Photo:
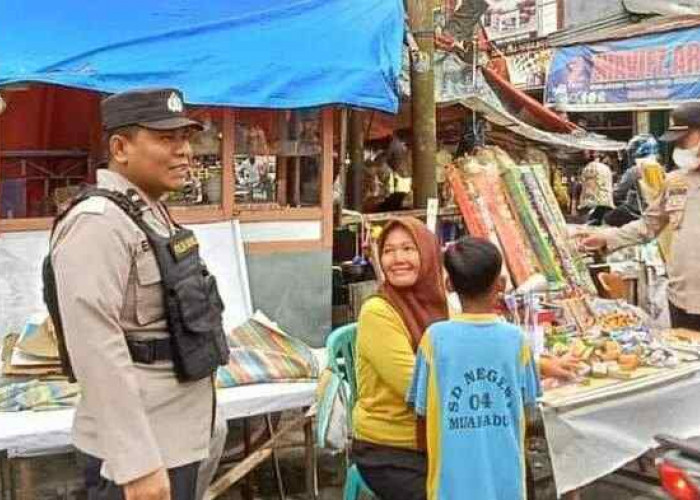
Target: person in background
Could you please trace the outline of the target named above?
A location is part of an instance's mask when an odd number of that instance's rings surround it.
[[[592,159],[584,168],[581,175],[582,191],[579,202],[579,209],[589,211],[588,216],[588,224],[598,226],[602,224],[604,216],[613,209],[613,191],[612,172],[609,166],[602,161],[602,156],[591,152],[588,156]]]
[[[352,458],[364,479],[375,494],[382,500],[422,500],[426,498],[427,463],[425,453],[424,429],[405,402],[416,358],[415,354],[424,332],[434,322],[446,319],[448,312],[445,289],[443,284],[439,242],[423,223],[414,218],[392,219],[385,227],[378,241],[381,268],[386,278],[377,295],[367,300],[360,311],[356,346],[356,370],[358,389],[357,401],[353,411],[354,436]]]
[[[623,174],[613,193],[614,210],[610,211],[603,219],[608,226],[619,227],[638,219],[644,209],[644,203],[640,191],[639,182],[642,176],[641,166],[637,164],[646,161],[656,161],[659,151],[658,141],[652,136],[647,134],[634,137],[629,143],[627,151],[628,161],[628,168]]]
[[[497,248],[488,240],[464,237],[447,249],[444,260],[451,286],[461,298],[463,314],[453,316],[451,320],[433,323],[421,339],[411,385],[406,400],[426,422],[429,466],[427,492],[429,500],[479,499],[484,500],[510,500],[526,498],[524,445],[525,407],[535,405],[540,391],[536,368],[528,342],[519,328],[500,319],[496,312],[506,283],[501,276],[502,258]]]
[[[680,105],[672,114],[672,128],[660,139],[675,144],[673,159],[678,169],[667,175],[660,194],[639,219],[619,228],[603,230],[581,241],[585,249],[609,252],[649,241],[656,237],[667,227],[671,232],[667,268],[669,279],[668,292],[672,327],[700,331],[700,273],[697,266],[700,261],[700,176],[700,102]]]

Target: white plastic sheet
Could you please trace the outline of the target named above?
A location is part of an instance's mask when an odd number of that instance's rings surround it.
[[[29,411],[21,412],[0,412],[0,450],[6,449],[10,457],[23,456],[23,457],[53,454],[69,447],[72,442],[71,433],[75,409],[38,412]],[[312,406],[315,402],[317,381],[299,382],[258,384],[217,390],[218,415],[226,420],[230,420]],[[327,361],[326,350],[322,348],[313,350],[321,371],[325,368]]]
[[[28,232],[0,233],[0,337],[11,332],[19,333],[32,313],[46,313],[42,295],[41,263],[48,251],[49,231],[30,231]],[[194,225],[190,226],[199,239],[201,254],[211,271],[217,278],[219,288],[225,305],[224,318],[224,328],[228,331],[246,321],[253,312],[246,264],[239,224],[236,220],[218,223]]]
[[[57,453],[71,445],[71,432],[75,409],[38,412],[14,412],[0,413],[0,449],[8,449],[8,457],[25,457]],[[221,390],[217,392],[220,415],[228,420],[311,406],[315,403],[316,381],[307,383],[283,383],[259,384]]]
[[[700,436],[700,376],[697,371],[687,371],[677,377],[667,376],[645,383],[631,384],[631,390],[617,393],[615,389],[600,392],[597,397],[584,397],[554,406],[543,406],[543,416],[557,490],[560,495],[588,484],[612,472],[657,446],[654,435],[664,433],[684,438]]]
[[[34,313],[46,311],[42,297],[41,263],[48,250],[49,231],[34,231],[32,232],[0,233],[0,338],[9,332],[20,333],[26,320]]]

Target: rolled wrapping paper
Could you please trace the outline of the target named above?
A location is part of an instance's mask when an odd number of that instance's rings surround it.
[[[473,184],[466,179],[461,171],[454,168],[449,168],[447,175],[448,181],[452,187],[455,200],[461,212],[470,234],[473,236],[487,239],[497,246],[502,254],[504,254],[503,249],[499,241],[491,215],[485,201],[479,196],[478,191]],[[502,274],[506,280],[506,286],[507,290],[514,288],[512,280],[505,266],[504,266]]]
[[[539,218],[540,223],[546,233],[554,253],[557,263],[563,271],[565,278],[570,285],[574,288],[583,286],[574,263],[573,258],[567,244],[565,235],[561,233],[555,221],[555,218],[541,191],[535,175],[529,167],[520,167],[524,187],[528,193],[533,207]]]
[[[569,239],[566,221],[559,205],[552,187],[548,179],[544,166],[540,165],[532,165],[530,168],[536,178],[538,185],[556,225],[562,240],[568,249],[573,261],[577,279],[584,291],[595,294],[596,290],[595,285],[592,279],[585,262],[583,256],[576,246],[571,244]]]
[[[487,229],[488,233],[487,237],[499,250],[502,255],[506,255],[504,251],[498,236],[491,214],[483,197],[478,194],[479,192],[474,185],[467,181],[467,191],[474,201],[476,207]],[[508,271],[507,266],[503,266],[502,269],[501,274],[506,280],[506,289],[510,290],[514,288],[512,279]]]
[[[503,168],[503,177],[507,195],[512,211],[517,214],[533,249],[539,261],[541,269],[549,282],[558,286],[565,282],[561,270],[557,264],[551,248],[533,210],[529,199],[522,185],[521,171],[516,167]]]
[[[472,197],[468,194],[467,190],[462,181],[462,175],[461,171],[453,167],[447,167],[446,171],[447,179],[453,192],[454,199],[459,208],[470,235],[476,237],[485,238],[489,238],[489,231]]]
[[[516,286],[520,286],[538,272],[533,262],[536,260],[529,245],[525,243],[517,227],[518,223],[509,209],[501,178],[496,168],[490,168],[486,167],[478,171],[465,174],[467,179],[474,187],[484,202],[489,213],[511,276]]]
[[[535,176],[543,196],[550,207],[556,223],[559,228],[566,232],[566,221],[557,201],[555,194],[549,181],[544,166],[537,164],[529,166],[529,168]]]

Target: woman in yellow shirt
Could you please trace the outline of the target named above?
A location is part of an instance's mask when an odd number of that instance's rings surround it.
[[[369,299],[363,306],[360,313],[356,349],[356,368],[358,384],[358,398],[353,413],[354,437],[353,458],[364,479],[377,496],[383,500],[422,500],[426,498],[427,466],[426,462],[424,425],[416,420],[415,414],[409,410],[405,402],[415,363],[415,352],[426,329],[431,323],[448,318],[448,311],[443,281],[440,248],[437,239],[422,222],[413,218],[399,218],[390,221],[385,227],[379,240],[380,265],[386,278],[377,295]]]

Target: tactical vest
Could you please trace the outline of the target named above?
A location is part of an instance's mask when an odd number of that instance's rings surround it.
[[[222,323],[223,303],[219,294],[215,278],[207,269],[200,257],[197,239],[192,231],[175,224],[176,233],[169,237],[160,236],[143,219],[143,210],[146,204],[134,190],[128,190],[127,194],[93,187],[88,187],[79,193],[56,219],[53,226],[52,235],[58,223],[78,204],[93,196],[101,196],[110,200],[123,210],[145,234],[156,259],[162,279],[164,303],[170,337],[164,340],[132,340],[127,338],[127,343],[134,362],[149,363],[166,359],[172,359],[177,378],[182,382],[198,380],[211,375],[219,366],[227,364],[229,352]],[[60,358],[64,373],[71,381],[75,379],[67,348],[60,314],[58,296],[54,271],[50,251],[43,264],[44,299],[55,328]]]

